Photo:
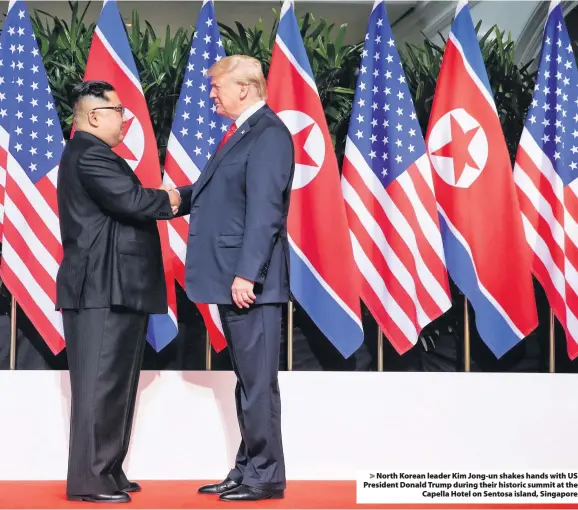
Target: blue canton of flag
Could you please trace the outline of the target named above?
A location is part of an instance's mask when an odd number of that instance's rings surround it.
[[[31,180],[35,183],[58,165],[65,142],[43,63],[36,41],[31,22],[24,2],[16,1],[9,11],[2,30],[3,57],[0,61],[0,124],[10,133],[9,152],[15,158]]]
[[[209,1],[204,4],[199,15],[188,62],[176,111],[172,131],[180,143],[197,167],[201,171],[217,147],[220,140],[230,124],[229,120],[219,116],[216,112],[216,108],[209,96],[211,86],[210,81],[206,74],[211,65],[225,56],[224,50],[214,12],[213,2]]]
[[[385,186],[394,180],[425,152],[425,145],[412,100],[385,10],[385,6],[382,2],[373,12],[369,22],[356,92],[356,101],[353,105],[349,133],[366,161]]]
[[[565,185],[578,177],[578,73],[570,39],[561,14],[561,9],[558,5],[555,10],[560,10],[560,15],[556,16],[554,11],[546,26],[546,31],[543,43],[541,60],[532,103],[528,115],[526,126],[550,160]]]

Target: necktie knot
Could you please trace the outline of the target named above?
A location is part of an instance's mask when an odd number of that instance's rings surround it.
[[[217,151],[219,151],[227,141],[235,132],[237,129],[236,123],[234,122],[233,122],[223,137],[217,149]]]

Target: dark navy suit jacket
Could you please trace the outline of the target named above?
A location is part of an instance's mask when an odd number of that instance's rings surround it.
[[[195,184],[178,188],[183,201],[177,215],[185,215],[190,212],[190,223],[185,272],[186,292],[191,301],[199,303],[232,304],[231,288],[235,275],[255,282],[254,292],[257,297],[255,304],[282,303],[289,301],[289,248],[287,236],[287,220],[294,169],[294,152],[291,134],[281,120],[268,106],[264,105],[246,120],[226,143],[208,162]]]

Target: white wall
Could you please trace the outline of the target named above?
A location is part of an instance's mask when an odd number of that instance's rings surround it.
[[[578,377],[569,374],[282,372],[280,376],[283,436],[288,480],[354,480],[359,471],[400,469],[473,471],[478,470],[576,470],[578,448]],[[227,474],[240,440],[233,397],[235,378],[232,372],[147,372],[142,373],[131,449],[125,466],[131,478],[143,480],[166,479],[219,479]],[[3,439],[0,467],[0,480],[57,480],[66,478],[70,397],[68,373],[53,371],[2,371],[0,375],[0,435]]]
[[[495,24],[501,29],[511,33],[513,39],[517,40],[540,1],[532,0],[509,1],[503,0],[498,1],[490,0],[471,0],[469,4],[474,26],[482,20],[480,31],[481,36]],[[395,35],[399,38],[415,44],[420,44],[423,40],[422,31],[426,36],[439,43],[443,43],[438,33],[447,38],[455,12],[457,2],[439,1],[428,1],[420,3],[413,15],[399,24]]]

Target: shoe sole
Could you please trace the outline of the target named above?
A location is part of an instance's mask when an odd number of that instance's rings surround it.
[[[67,500],[72,501],[76,501],[94,503],[116,504],[117,503],[127,503],[131,502],[131,499],[125,500],[97,500],[89,497],[81,496],[67,496]]]
[[[275,499],[284,499],[284,494],[282,493],[280,494],[275,494],[267,498],[255,499],[237,499],[219,498],[219,501],[230,502],[236,502],[257,501],[263,501]]]
[[[218,495],[222,494],[231,490],[235,489],[237,487],[231,487],[233,488],[228,488],[221,491],[217,491],[209,489],[208,490],[206,489],[204,490],[200,489],[197,491],[199,494]]]

